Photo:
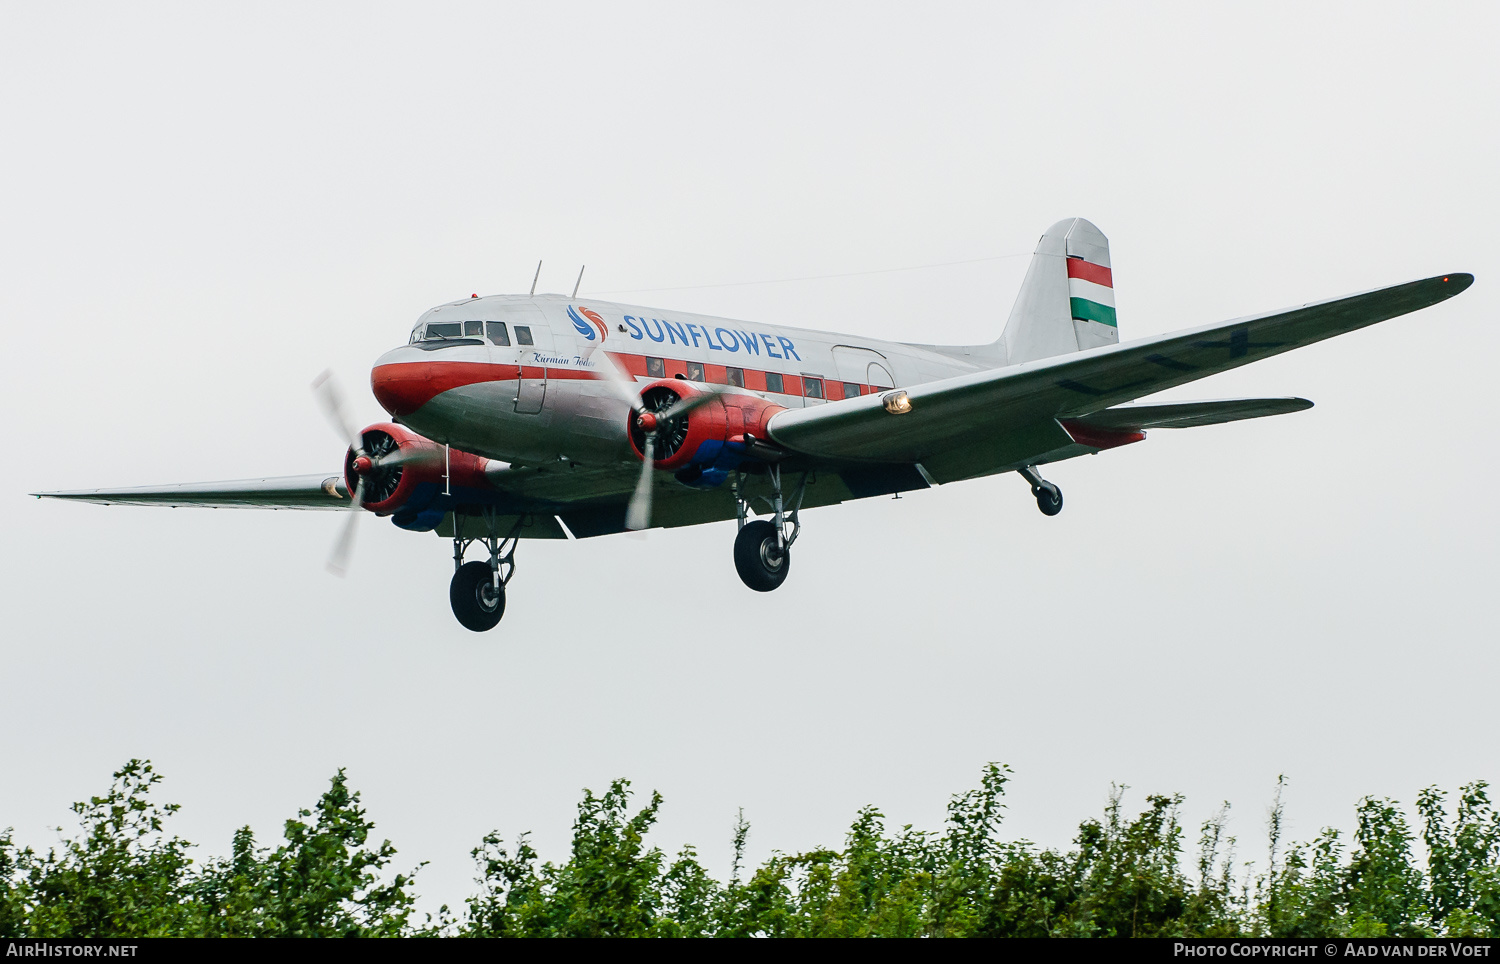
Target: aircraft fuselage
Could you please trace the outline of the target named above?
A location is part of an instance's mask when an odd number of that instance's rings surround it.
[[[742,388],[790,410],[975,371],[988,367],[965,355],[981,348],[937,350],[868,338],[550,295],[473,298],[436,307],[421,315],[408,344],[381,355],[372,372],[373,393],[395,420],[430,439],[492,459],[527,465],[563,460],[585,465],[636,460],[627,438],[628,406],[599,376],[600,352],[608,352],[618,367],[639,382],[671,377]]]

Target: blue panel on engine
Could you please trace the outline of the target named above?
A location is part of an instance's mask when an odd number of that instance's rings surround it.
[[[699,444],[690,461],[690,465],[701,466],[713,464],[723,451],[725,444],[722,440],[714,439],[709,439]]]
[[[439,525],[445,516],[447,510],[440,505],[429,507],[420,511],[409,511],[405,508],[392,515],[392,521],[396,526],[412,531],[431,531]]]
[[[744,443],[710,439],[701,443],[687,466],[674,474],[678,482],[691,487],[707,489],[718,487],[728,478],[729,473],[738,468],[746,459]]]
[[[441,484],[434,482],[424,482],[415,486],[407,500],[391,517],[393,524],[410,531],[431,531],[441,522],[445,515],[460,506],[496,506],[501,512],[514,511],[515,498],[507,493],[484,489],[457,487],[446,493]]]

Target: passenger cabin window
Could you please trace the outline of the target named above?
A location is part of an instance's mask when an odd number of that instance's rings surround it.
[[[660,358],[646,357],[647,376],[653,378],[666,378],[664,359]]]
[[[687,362],[687,379],[700,382],[705,381],[705,375],[703,363],[693,362]]]
[[[860,396],[861,390],[859,384],[845,382],[843,385],[845,399],[852,398]]]
[[[523,346],[529,346],[534,345],[531,329],[527,326],[516,325],[514,328],[516,343]]]
[[[814,376],[803,376],[804,393],[805,397],[822,399],[824,397],[823,384],[822,379]]]
[[[782,393],[784,387],[782,374],[774,372],[767,372],[766,376],[767,392]]]
[[[463,332],[466,337],[479,337],[483,335],[483,322],[476,320],[463,321]]]
[[[735,387],[744,388],[745,384],[744,373],[743,369],[730,367],[726,369],[727,380],[727,384]]]
[[[425,339],[432,340],[462,337],[462,325],[458,322],[436,322],[427,324]]]
[[[505,324],[501,322],[492,322],[486,322],[487,336],[493,345],[509,347],[511,343],[508,332]]]

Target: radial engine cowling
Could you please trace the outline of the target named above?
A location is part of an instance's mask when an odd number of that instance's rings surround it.
[[[363,508],[382,516],[396,515],[398,525],[404,516],[416,517],[434,503],[436,495],[444,491],[491,490],[484,471],[488,459],[451,449],[446,460],[443,446],[400,426],[390,423],[376,423],[362,430],[363,459],[351,447],[346,453],[344,472],[345,482],[350,492],[363,480]],[[408,528],[431,528],[425,525],[407,525]]]
[[[658,469],[675,472],[678,479],[686,484],[710,487],[720,484],[734,468],[747,458],[746,435],[765,440],[770,418],[785,409],[752,393],[733,389],[710,392],[692,382],[680,379],[660,379],[643,389],[640,394],[643,411],[651,413],[661,412],[686,397],[708,393],[715,397],[703,404],[658,426],[653,447],[653,462]],[[631,412],[628,425],[631,444],[637,457],[644,459],[645,432],[636,413]]]

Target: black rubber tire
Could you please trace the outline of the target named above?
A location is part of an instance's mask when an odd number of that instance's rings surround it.
[[[756,520],[747,523],[738,533],[734,546],[734,560],[739,576],[747,587],[758,592],[769,592],[780,586],[786,579],[790,564],[789,548],[776,553],[776,529],[773,523],[763,520]]]
[[[1050,489],[1039,487],[1033,490],[1036,498],[1039,510],[1046,516],[1055,516],[1061,512],[1063,507],[1063,496],[1060,489],[1054,486]]]
[[[471,631],[483,632],[491,629],[499,623],[505,611],[505,592],[503,584],[499,589],[498,596],[494,595],[491,568],[487,562],[476,561],[465,564],[456,571],[450,584],[450,603],[454,614],[460,624]]]

